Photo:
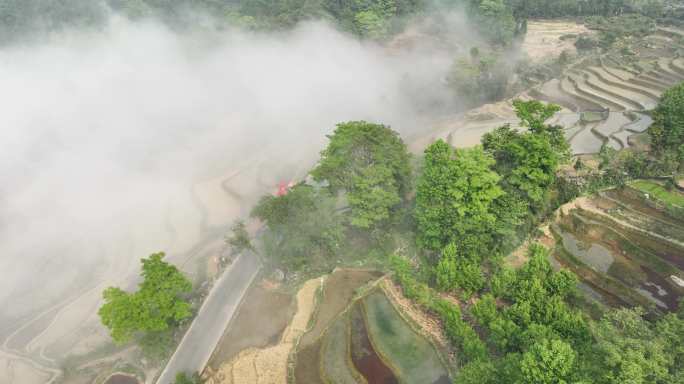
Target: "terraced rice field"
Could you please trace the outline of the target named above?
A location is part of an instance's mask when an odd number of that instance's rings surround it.
[[[320,339],[297,351],[296,359],[297,359],[294,371],[295,382],[298,383],[325,384],[321,375],[321,341]]]
[[[294,381],[298,383],[313,384],[318,383],[365,384],[370,383],[445,384],[450,382],[449,375],[436,348],[410,325],[404,319],[381,289],[374,287],[360,297],[356,297],[336,313],[317,336],[304,343],[302,339],[294,356]],[[325,306],[326,297],[323,297],[319,311]],[[318,329],[318,321],[311,330]],[[328,280],[332,280],[334,273]]]
[[[561,216],[552,228],[557,241],[554,257],[558,262],[574,271],[582,280],[586,293],[602,298],[598,301],[611,305],[641,305],[660,312],[677,310],[679,301],[684,295],[684,224],[684,215],[678,214],[646,198],[643,191],[638,190],[645,184],[649,191],[657,189],[651,182],[640,181],[631,187],[607,191],[594,198],[580,198],[575,202],[576,208]],[[680,192],[675,192],[677,198],[684,197]]]
[[[631,187],[648,194],[656,199],[673,206],[684,208],[684,195],[675,190],[669,191],[662,185],[655,182],[643,180],[639,180],[630,184]]]
[[[567,51],[571,53],[575,52],[574,39],[561,39],[562,36],[577,35],[590,32],[586,27],[573,21],[551,20],[529,20],[527,27],[527,32],[521,49],[534,61],[542,61],[559,56],[563,51]]]
[[[608,111],[607,118],[596,123],[557,117],[553,123],[564,126],[574,154],[583,154],[596,153],[604,143],[618,150],[631,145],[630,138],[634,133],[643,132],[649,127],[653,120],[641,112],[654,109],[664,91],[684,80],[684,59],[664,57],[640,61],[631,67],[627,67],[611,57],[601,57],[598,61],[591,63],[579,63],[570,69],[562,78],[549,81],[531,90],[529,94],[541,100],[558,104],[566,109],[577,113],[591,111]],[[568,112],[561,113],[568,116]]]
[[[354,384],[367,382],[361,373],[356,370],[351,360],[351,354],[350,345],[347,341],[351,335],[350,323],[348,314],[342,314],[332,325],[328,330],[322,342],[321,361],[321,370],[326,382],[332,382],[342,384]]]
[[[375,271],[346,269],[339,269],[329,276],[323,289],[323,298],[317,310],[314,323],[310,330],[301,338],[300,345],[305,346],[316,341],[339,314],[348,307],[351,302],[356,290],[365,284],[382,276],[382,274]]]
[[[385,295],[380,291],[375,291],[367,296],[363,301],[368,325],[369,334],[380,354],[390,360],[402,383],[449,383],[448,375],[433,346],[427,340],[416,334],[413,330],[401,317]]]
[[[352,308],[350,320],[352,329],[354,329],[350,336],[351,356],[354,367],[360,372],[368,382],[372,383],[395,384],[399,383],[398,379],[395,374],[376,351],[372,343],[368,333],[368,328],[364,316],[362,305],[359,302]]]

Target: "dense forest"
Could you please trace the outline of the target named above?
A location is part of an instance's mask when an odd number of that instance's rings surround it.
[[[250,29],[268,30],[292,27],[302,20],[313,19],[326,19],[332,21],[343,29],[362,37],[381,38],[400,30],[406,20],[412,16],[438,10],[458,8],[465,9],[474,27],[495,43],[508,45],[515,35],[524,33],[525,19],[582,16],[616,16],[629,13],[638,13],[653,17],[671,16],[675,6],[670,0],[425,0],[387,0],[377,1],[355,0],[272,0],[67,0],[53,1],[31,0],[0,0],[0,42],[8,42],[63,29],[69,27],[96,27],[106,22],[109,13],[113,10],[133,19],[148,17],[157,17],[177,28],[192,26],[215,26],[236,25]]]

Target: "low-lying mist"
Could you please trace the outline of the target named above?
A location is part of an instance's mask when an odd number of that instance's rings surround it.
[[[284,171],[292,167],[309,167],[337,122],[362,119],[388,124],[407,137],[429,131],[431,117],[454,110],[456,103],[443,81],[453,58],[449,52],[416,45],[411,49],[389,49],[378,44],[362,42],[320,22],[304,23],[293,31],[270,34],[247,33],[237,30],[179,35],[152,21],[133,23],[115,16],[103,31],[83,33],[71,30],[48,43],[6,47],[0,50],[0,168],[0,241],[3,245],[0,266],[0,341],[40,311],[67,304],[88,289],[98,292],[106,285],[118,284],[138,270],[137,259],[163,249],[172,257],[193,247],[200,237],[202,214],[191,188],[196,182],[231,172],[247,163],[270,154]],[[66,329],[85,320],[72,315],[58,318]],[[96,307],[83,310],[83,316],[91,319],[95,316]],[[226,224],[236,217],[225,217]],[[57,342],[60,334],[48,341]]]

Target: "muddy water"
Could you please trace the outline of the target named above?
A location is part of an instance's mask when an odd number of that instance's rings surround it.
[[[558,228],[558,230],[562,237],[564,249],[565,248],[576,257],[595,270],[606,273],[615,260],[609,249],[597,244],[585,244],[578,240],[575,236],[570,233]]]
[[[353,308],[351,314],[351,354],[352,360],[356,368],[365,378],[369,384],[399,384],[398,379],[389,367],[383,362],[374,349],[371,343],[365,323],[361,305],[358,302]]]
[[[668,262],[682,271],[684,271],[684,250],[662,240],[659,240],[644,236],[634,231],[629,231],[625,230],[624,233],[627,238],[634,244],[638,244],[639,248],[659,258]]]
[[[639,117],[633,123],[625,126],[624,129],[634,132],[640,133],[646,131],[650,126],[653,122],[653,119],[649,116],[644,114],[634,113]]]
[[[556,120],[553,123],[561,126],[565,128],[569,128],[574,126],[579,123],[581,117],[581,113],[559,113]]]
[[[617,132],[624,126],[630,123],[630,121],[623,113],[619,112],[610,112],[608,119],[598,125],[595,129],[597,132],[607,138],[613,134]]]
[[[603,192],[604,195],[610,199],[617,202],[622,205],[641,214],[661,221],[674,227],[681,227],[684,231],[684,221],[668,215],[664,212],[644,204],[631,190],[627,189],[620,190],[615,189]]]
[[[643,290],[647,292],[651,295],[647,295],[661,307],[666,308],[672,311],[677,311],[679,301],[682,295],[677,293],[672,287],[672,283],[656,273],[649,269],[642,267],[643,272],[647,275],[647,281],[642,284],[640,292],[644,294]]]
[[[634,133],[629,131],[623,130],[625,131],[620,131],[614,134],[613,133],[613,137],[619,141],[620,145],[624,148],[629,146],[629,139]]]
[[[590,130],[597,124],[587,124],[580,132],[576,133],[570,142],[571,148],[574,154],[587,154],[598,153],[600,149],[603,144],[603,139],[598,136]]]
[[[135,377],[127,375],[121,374],[117,374],[110,376],[108,380],[104,383],[107,384],[139,384],[139,382]]]
[[[651,240],[642,237],[632,238],[633,234],[620,231],[613,233],[617,228],[609,229],[599,222],[588,220],[579,228],[575,227],[570,233],[554,226],[563,239],[563,247],[593,270],[614,278],[663,310],[675,311],[678,307],[678,302],[684,293],[683,289],[678,289],[669,279],[670,270],[662,268],[673,268],[658,264],[658,257],[663,257],[647,251],[645,244]],[[582,240],[586,241],[586,246]]]

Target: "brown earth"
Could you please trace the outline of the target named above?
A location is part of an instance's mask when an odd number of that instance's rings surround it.
[[[320,360],[321,356],[320,352],[322,339],[319,338],[318,340],[297,351],[297,362],[295,366],[295,382],[303,384],[324,384],[320,371]]]
[[[274,384],[287,384],[287,369],[289,356],[302,334],[307,328],[316,304],[316,294],[323,284],[325,277],[310,279],[301,287],[296,296],[297,309],[289,326],[282,332],[282,336],[277,344],[263,349],[251,348],[241,352],[231,360],[223,363],[217,371],[209,370],[205,373],[206,384],[231,384],[235,383]],[[270,310],[261,313],[261,317],[269,318]]]
[[[529,56],[532,61],[542,61],[548,59],[556,59],[564,50],[574,54],[576,50],[574,44],[576,38],[568,38],[561,41],[561,37],[565,35],[578,35],[591,32],[585,26],[572,21],[550,20],[538,20],[534,21],[529,21],[527,27],[527,33],[521,48]]]

